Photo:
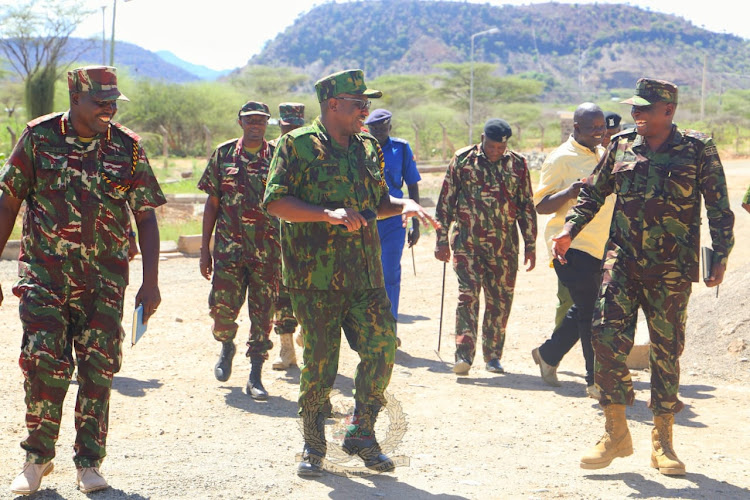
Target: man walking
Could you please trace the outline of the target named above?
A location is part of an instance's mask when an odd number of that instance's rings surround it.
[[[632,444],[624,409],[634,402],[633,384],[625,361],[633,345],[638,309],[642,309],[648,323],[651,343],[650,357],[651,395],[648,405],[653,413],[651,466],[668,475],[685,475],[685,466],[674,450],[672,436],[674,417],[684,406],[678,397],[679,379],[679,359],[684,347],[687,309],[692,283],[699,280],[699,265],[701,195],[705,204],[714,253],[706,285],[713,288],[722,282],[729,254],[734,244],[733,228],[734,216],[730,209],[725,176],[716,148],[711,138],[698,132],[680,132],[673,123],[678,100],[678,87],[667,81],[643,78],[637,81],[634,97],[622,102],[632,106],[631,112],[636,128],[615,136],[607,154],[597,166],[590,186],[584,186],[560,234],[554,238],[553,255],[564,264],[572,241],[595,216],[610,194],[617,194],[611,229],[604,260],[602,286],[594,317],[595,383],[599,390],[606,420],[604,437],[580,461],[583,469],[598,469],[608,466],[614,458],[632,455]]]
[[[417,170],[413,153],[407,141],[390,136],[392,115],[390,111],[383,109],[376,109],[368,117],[365,122],[373,136],[377,139],[383,153],[385,165],[384,172],[390,196],[403,199],[403,185],[406,184],[409,198],[419,204],[419,195],[418,182],[422,179]],[[407,234],[399,214],[377,222],[381,246],[381,255],[386,291],[391,304],[391,310],[397,322],[398,317],[401,275],[401,259]],[[408,235],[408,246],[411,247],[417,243],[420,234],[418,221],[415,217]]]
[[[209,300],[210,314],[214,321],[212,332],[215,339],[223,344],[214,372],[217,381],[227,381],[231,375],[233,358],[236,350],[234,342],[238,327],[236,320],[246,295],[250,322],[250,331],[246,356],[250,358],[251,369],[246,388],[247,394],[257,400],[265,400],[269,396],[261,381],[262,366],[273,344],[269,338],[273,318],[277,289],[278,270],[280,265],[280,250],[278,238],[278,222],[261,207],[272,150],[264,137],[270,112],[265,103],[249,101],[239,109],[238,122],[243,131],[242,137],[225,142],[215,150],[197,187],[208,194],[203,217],[202,245],[199,265],[201,274],[207,279],[213,278]],[[213,260],[208,246],[215,227],[215,235]]]
[[[480,290],[485,292],[485,313],[482,328],[483,337],[482,352],[487,371],[503,374],[504,370],[500,363],[505,339],[505,332],[512,303],[518,264],[519,247],[517,225],[520,229],[524,240],[524,261],[529,272],[535,267],[536,215],[533,203],[530,177],[525,158],[507,148],[507,142],[512,134],[509,124],[502,119],[489,119],[485,125],[480,144],[472,145],[457,151],[448,168],[437,204],[436,217],[442,228],[437,231],[435,255],[438,260],[448,262],[453,249],[453,266],[458,278],[459,296],[456,312],[456,347],[454,371],[457,375],[467,375],[474,359],[476,348]]]
[[[375,216],[417,216],[424,222],[432,219],[413,200],[390,198],[382,173],[382,154],[375,139],[361,131],[372,98],[379,98],[383,93],[366,87],[362,70],[345,70],[320,79],[315,86],[322,113],[310,126],[299,128],[282,137],[273,159],[264,201],[270,213],[290,223],[282,225],[283,281],[289,289],[294,311],[302,328],[304,364],[300,376],[299,410],[303,421],[304,447],[297,474],[304,477],[320,476],[326,451],[324,406],[336,376],[342,327],[361,358],[355,376],[355,406],[343,444],[344,449],[349,455],[357,454],[369,468],[383,472],[394,470],[393,461],[382,453],[374,433],[375,421],[382,406],[386,404],[385,394],[394,364],[396,346],[395,325],[384,286]]]
[[[30,121],[0,173],[0,251],[4,248],[22,202],[26,201],[18,280],[12,291],[19,298],[23,337],[19,364],[24,375],[27,436],[20,445],[26,452],[26,466],[10,487],[14,494],[27,495],[38,491],[42,478],[52,472],[63,404],[72,375],[77,372],[78,390],[75,411],[76,435],[73,460],[77,470],[77,486],[84,494],[109,487],[99,468],[106,455],[110,395],[113,377],[121,367],[124,332],[121,325],[125,289],[128,283],[130,210],[135,217],[143,259],[143,283],[136,296],[136,305],[142,305],[144,322],[155,312],[161,300],[158,284],[159,233],[154,208],[166,203],[137,135],[112,120],[117,111],[117,99],[128,100],[118,89],[115,67],[91,66],[68,71],[70,110],[45,116]]]
[[[615,196],[608,196],[604,206],[590,224],[577,237],[567,255],[568,264],[564,265],[550,257],[558,278],[558,288],[563,288],[571,297],[572,303],[562,320],[545,343],[532,351],[532,357],[540,369],[543,380],[551,386],[559,386],[556,371],[561,360],[580,338],[586,369],[586,392],[591,398],[600,399],[594,384],[594,356],[591,340],[591,330],[594,307],[601,283],[601,267],[605,244],[608,238]],[[539,185],[534,195],[537,212],[541,214],[552,214],[545,226],[545,238],[551,255],[552,240],[562,229],[568,209],[573,206],[580,190],[592,173],[604,151],[600,145],[606,129],[604,115],[599,107],[592,103],[583,103],[574,112],[574,131],[569,139],[549,155],[542,166]]]
[[[298,325],[293,313],[289,291],[280,283],[276,305],[274,329],[279,336],[280,342],[279,356],[272,364],[273,370],[284,370],[297,365],[296,355],[292,337]],[[304,125],[304,104],[293,102],[279,103],[279,124],[281,131],[280,137],[268,142],[274,150],[282,136]],[[302,345],[300,335],[297,342]],[[283,224],[283,221],[279,220],[279,224]]]

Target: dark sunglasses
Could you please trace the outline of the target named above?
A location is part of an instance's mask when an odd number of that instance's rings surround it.
[[[354,98],[344,97],[336,97],[336,99],[345,100],[355,102],[358,109],[361,110],[369,110],[371,106],[371,101],[369,100],[363,100]]]

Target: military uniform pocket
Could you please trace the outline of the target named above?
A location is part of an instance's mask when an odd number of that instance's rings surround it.
[[[685,165],[679,165],[670,169],[665,180],[664,191],[666,196],[672,199],[679,200],[689,200],[695,198],[696,192],[696,185],[697,181],[696,177],[695,168]]]
[[[68,183],[68,170],[67,168],[68,162],[66,154],[55,153],[39,150],[37,157],[37,181],[38,191],[42,192],[48,190],[66,190]]]

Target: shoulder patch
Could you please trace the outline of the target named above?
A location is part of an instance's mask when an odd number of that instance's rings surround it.
[[[401,138],[393,137],[391,136],[390,138],[392,142],[403,144],[409,144],[407,140]]]
[[[141,140],[140,136],[128,128],[116,122],[111,122],[111,126],[130,138],[137,143]]]
[[[45,122],[52,121],[61,117],[65,113],[61,112],[55,112],[42,116],[38,117],[28,122],[27,125],[30,128],[36,126]]]

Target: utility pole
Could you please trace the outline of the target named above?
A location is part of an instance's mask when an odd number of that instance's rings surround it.
[[[101,5],[102,13],[102,65],[106,65],[106,45],[105,22],[105,15],[106,5]]]
[[[116,12],[117,0],[113,0],[113,5],[112,28],[111,33],[110,54],[110,58],[109,65],[114,66],[115,41],[115,32]]]

